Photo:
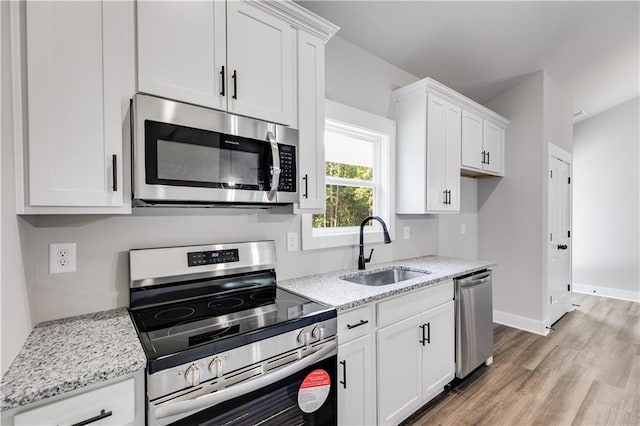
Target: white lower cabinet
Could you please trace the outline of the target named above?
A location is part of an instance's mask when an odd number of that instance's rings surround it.
[[[338,357],[338,424],[346,426],[372,425],[376,423],[375,418],[375,370],[373,361],[374,353],[373,337],[370,333],[339,346]]]
[[[381,301],[376,304],[377,318],[376,386],[377,392],[377,425],[393,425],[398,424],[440,393],[453,378],[455,373],[453,281],[446,281]]]
[[[397,424],[422,405],[422,357],[419,328],[422,323],[422,316],[418,314],[397,323],[381,329],[377,332],[378,342],[378,414],[379,424]]]
[[[144,395],[143,383],[144,377],[134,378],[132,377],[118,382],[99,387],[83,392],[75,393],[71,396],[18,413],[13,418],[14,426],[27,425],[56,425],[67,424],[116,425],[138,425],[144,423],[144,401],[140,397]]]

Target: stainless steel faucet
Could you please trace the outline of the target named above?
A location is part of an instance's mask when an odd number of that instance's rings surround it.
[[[364,256],[364,225],[371,220],[377,220],[382,225],[384,236],[384,243],[388,244],[392,242],[388,232],[388,230],[384,220],[377,216],[368,216],[362,221],[360,226],[359,243],[359,247],[358,270],[365,270],[365,264],[371,261],[371,259],[374,249],[372,249],[367,259]]]

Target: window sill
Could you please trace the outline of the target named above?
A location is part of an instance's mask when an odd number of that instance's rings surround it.
[[[308,250],[323,249],[341,247],[355,246],[359,245],[359,227],[355,227],[342,231],[337,230],[333,232],[329,229],[322,229],[314,231],[311,226],[312,215],[302,215],[302,250]],[[369,230],[365,229],[364,236],[364,240],[365,244],[380,243],[384,242],[383,232],[377,225],[375,229]]]

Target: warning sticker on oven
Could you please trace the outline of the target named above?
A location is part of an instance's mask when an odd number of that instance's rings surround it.
[[[319,409],[327,399],[330,391],[331,381],[328,373],[322,369],[316,369],[307,375],[300,385],[298,396],[298,404],[301,410],[306,413],[312,413]]]

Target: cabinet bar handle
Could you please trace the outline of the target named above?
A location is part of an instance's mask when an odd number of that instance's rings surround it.
[[[112,172],[113,190],[115,193],[118,189],[117,180],[117,155],[113,154],[115,155],[112,155]]]
[[[430,323],[429,323],[426,324],[427,332],[426,342],[430,344]]]
[[[233,81],[234,92],[232,96],[233,99],[237,99],[237,71],[235,70],[234,69],[232,77]]]
[[[425,340],[426,342],[425,333],[425,325],[423,324],[424,325],[419,325],[419,327],[421,330],[421,340],[419,340],[419,344],[420,342],[424,347],[425,345]]]
[[[482,159],[481,163],[483,164],[487,164],[485,162],[485,159],[486,151],[482,151]]]
[[[220,74],[221,76],[221,89],[220,94],[221,96],[225,96],[225,67],[224,64],[221,68]]]
[[[112,415],[112,411],[107,412],[103,409],[102,409],[99,415],[74,424],[71,426],[84,426],[94,422],[96,422]]]
[[[342,364],[343,370],[343,380],[338,383],[342,384],[344,389],[348,388],[347,387],[346,372],[346,360],[342,360],[344,361],[340,361],[341,366]]]
[[[308,198],[308,174],[305,174],[303,178],[304,182],[304,191],[303,196],[304,198]]]
[[[350,330],[351,329],[359,327],[368,323],[370,321],[366,320],[360,320],[360,322],[354,325],[347,324],[347,328]]]
[[[485,164],[489,165],[490,163],[490,153],[488,150],[486,154],[487,156],[487,163]]]

